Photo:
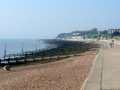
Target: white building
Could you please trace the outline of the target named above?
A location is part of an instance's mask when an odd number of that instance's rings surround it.
[[[120,32],[120,29],[108,29],[108,34],[113,34],[115,32]]]

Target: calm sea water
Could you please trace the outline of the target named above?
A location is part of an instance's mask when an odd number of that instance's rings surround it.
[[[36,50],[36,45],[38,50],[39,49],[45,48],[45,43],[44,45],[43,41],[38,41],[34,39],[0,39],[0,56],[1,58],[4,54],[5,46],[6,43],[6,54],[11,54],[15,53],[14,54],[23,52],[22,51],[22,43],[23,45],[23,51],[32,51]]]

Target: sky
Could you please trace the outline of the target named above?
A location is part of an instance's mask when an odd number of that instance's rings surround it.
[[[104,30],[112,28],[120,28],[120,0],[0,0],[0,39],[45,39],[54,38],[60,33],[67,33],[78,30],[89,30],[93,28],[97,28],[99,30]]]

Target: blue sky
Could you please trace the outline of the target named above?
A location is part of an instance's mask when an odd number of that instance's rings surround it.
[[[119,12],[120,6],[120,0],[0,0],[0,38],[3,39],[37,39],[50,38],[54,38],[60,33],[65,33],[70,32],[76,30],[88,30],[96,27],[99,30],[103,30],[111,28],[120,28],[120,10]]]

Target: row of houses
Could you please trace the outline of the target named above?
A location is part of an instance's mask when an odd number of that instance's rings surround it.
[[[107,29],[109,30],[99,31],[98,30],[98,35],[100,35],[100,33],[106,31],[106,33],[111,34],[113,34],[115,32],[119,32],[120,34],[120,29]],[[74,33],[72,37],[70,38],[79,38],[77,39],[87,38],[87,36],[83,36],[82,34],[78,33]],[[102,35],[103,35],[103,34],[102,33]],[[102,36],[101,35],[101,37],[102,37]]]
[[[107,31],[106,32],[106,33],[111,34],[113,34],[115,32],[119,32],[120,34],[120,29],[107,29],[109,30],[99,31],[98,30],[98,34],[99,36],[101,32]],[[78,35],[75,35],[79,33],[77,33],[75,33],[73,37],[70,38],[79,38],[77,39],[87,38],[87,36],[83,36],[82,34]],[[102,35],[104,35],[100,37],[105,37],[103,36],[105,35],[101,34]]]
[[[103,33],[108,34],[106,33],[110,34],[113,34],[115,32],[119,32],[120,34],[120,29],[107,29],[109,30],[99,31],[98,30],[98,34],[105,32]]]
[[[102,31],[97,31],[96,34],[94,34],[92,35],[89,31],[88,34],[89,36],[84,35],[82,32],[76,32],[72,33],[68,34],[70,33],[65,33],[61,34],[56,38],[59,39],[63,38],[74,39],[78,39],[91,38],[96,38],[97,37],[102,38],[107,37],[107,34],[113,34],[115,32],[119,32],[120,34],[120,29],[110,29]],[[89,34],[90,33],[90,36]],[[61,36],[61,37],[60,38],[60,36]]]
[[[108,30],[108,34],[113,34],[115,32],[120,32],[120,29],[108,29],[107,32]]]

